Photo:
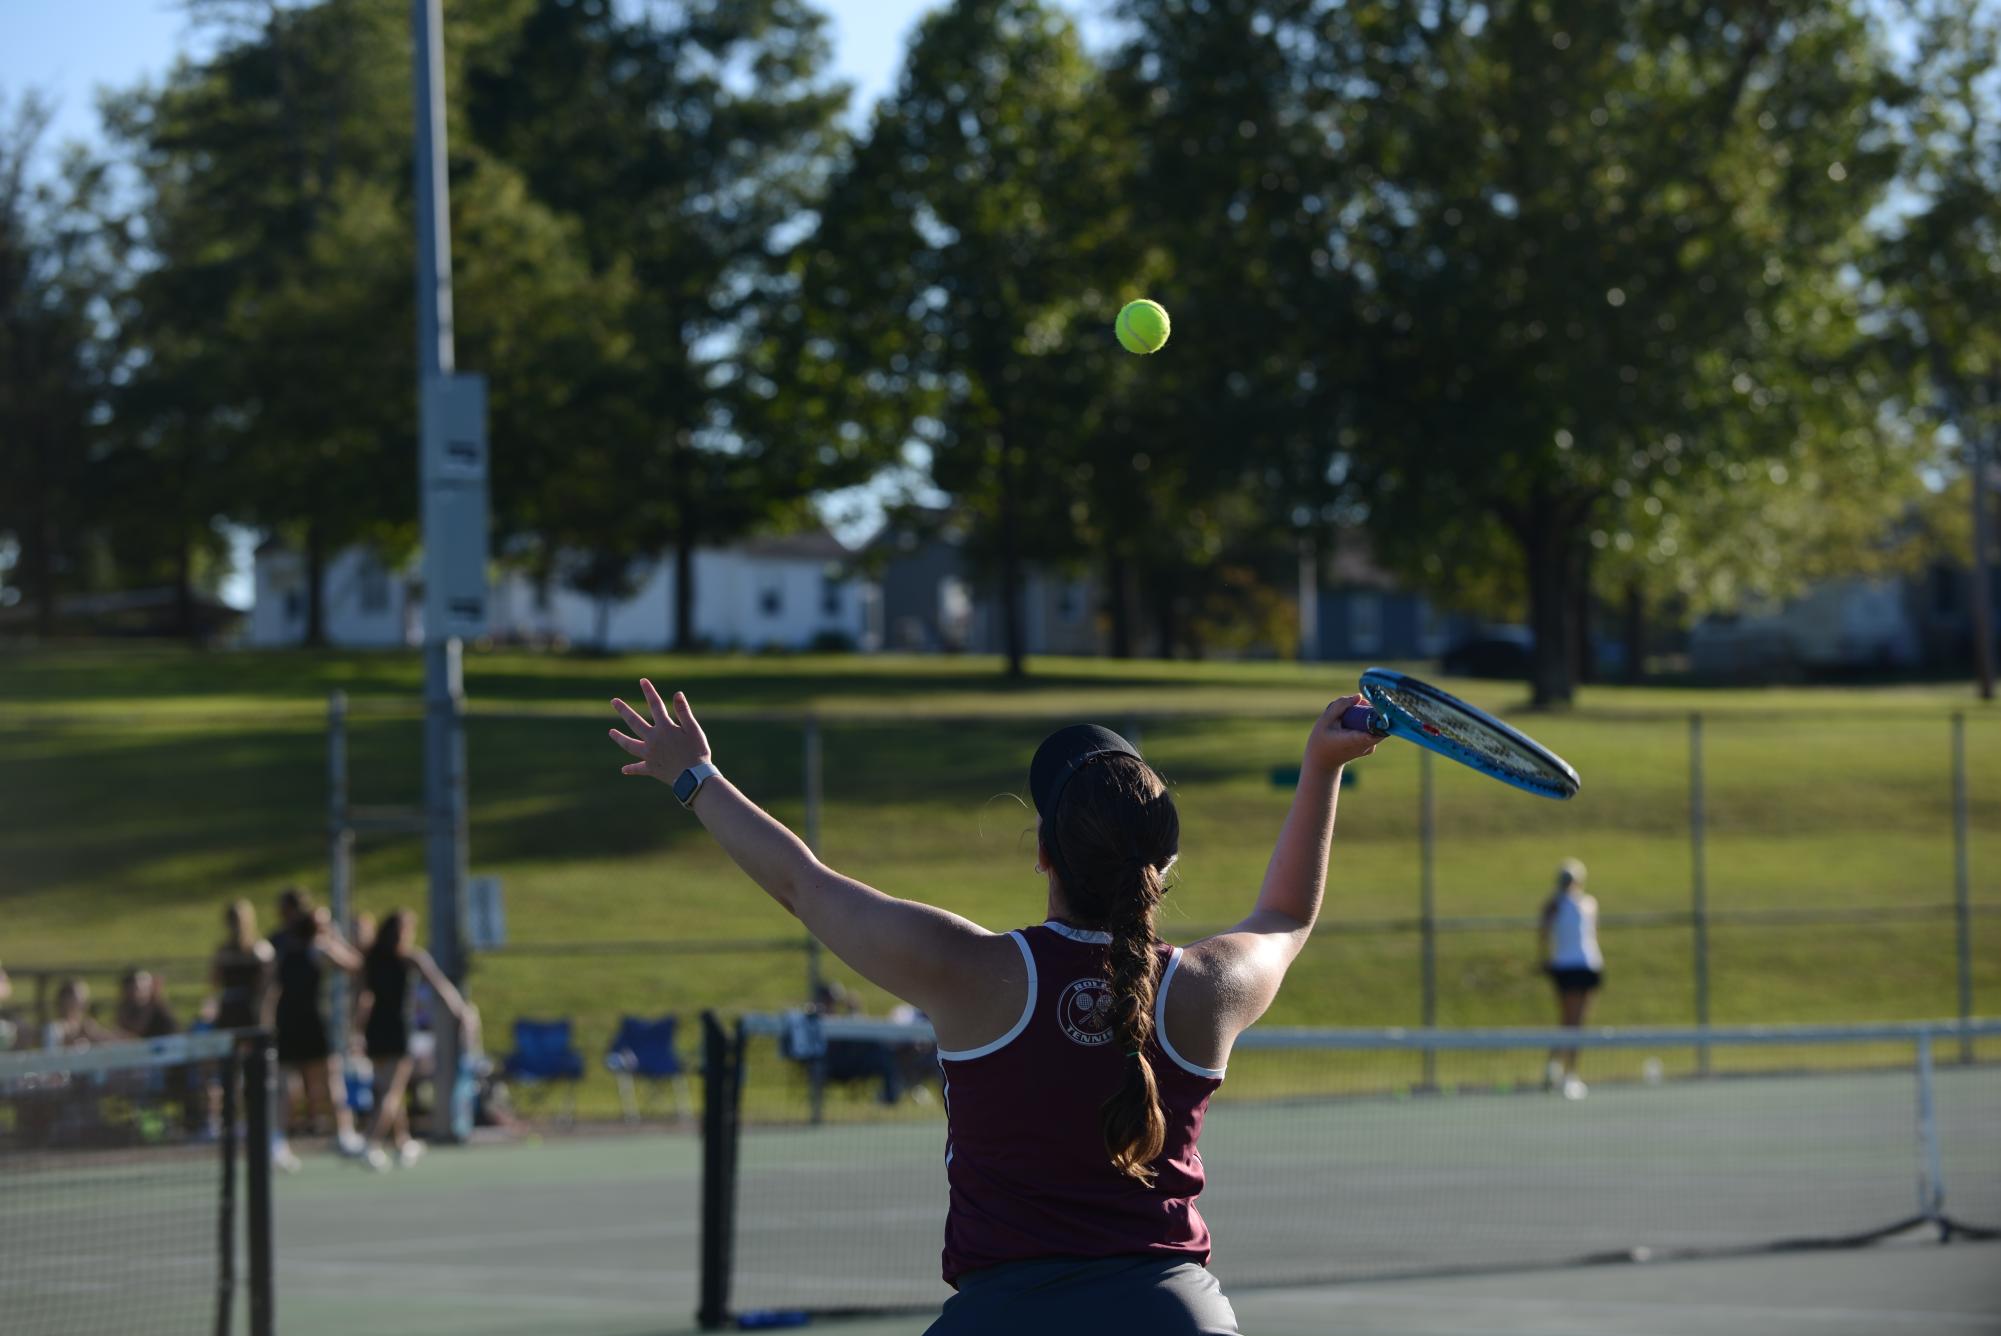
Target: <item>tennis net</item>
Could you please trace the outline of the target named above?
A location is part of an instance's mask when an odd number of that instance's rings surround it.
[[[1213,1270],[1227,1288],[1857,1245],[1916,1230],[1938,1237],[1991,1237],[2001,1222],[2001,1020],[1822,1027],[1595,1030],[1382,1031],[1255,1028],[1240,1038],[1202,1134],[1208,1185],[1200,1204],[1214,1235]],[[702,1321],[707,1327],[817,1313],[921,1311],[943,1302],[938,1259],[947,1200],[942,1093],[928,1026],[797,1015],[707,1019]],[[1580,1049],[1581,1099],[1545,1087],[1549,1053],[1560,1046]]]
[[[269,1087],[264,1044],[233,1033],[202,1033],[86,1049],[0,1053],[0,1327],[12,1336],[78,1336],[89,1333],[269,1333],[272,1327],[267,1098],[243,1099]],[[246,1155],[245,1190],[239,1192],[236,1149],[245,1143],[267,1153]],[[248,1115],[248,1134],[236,1134],[238,1105]]]

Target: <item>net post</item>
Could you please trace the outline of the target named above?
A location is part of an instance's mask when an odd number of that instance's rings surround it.
[[[1435,798],[1433,756],[1429,750],[1419,750],[1421,876],[1420,894],[1421,1004],[1422,1026],[1429,1031],[1437,1025],[1436,1001],[1435,828]],[[1436,1089],[1437,1050],[1428,1044],[1423,1051],[1423,1083],[1426,1090]]]
[[[714,1011],[702,1012],[703,1051],[703,1083],[700,1289],[696,1320],[703,1331],[725,1328],[730,1322],[730,1286],[733,1269],[736,1174],[736,1148],[741,1080],[741,1032],[734,1045]]]
[[[266,1030],[244,1032],[244,1085],[246,1112],[247,1251],[250,1289],[248,1299],[250,1336],[273,1336],[275,1329],[275,1301],[273,1289],[273,1239],[271,1197],[271,1143],[274,1090],[272,1038]]]
[[[1703,765],[1703,717],[1699,711],[1689,716],[1689,759],[1691,862],[1691,918],[1695,1017],[1697,1027],[1706,1031],[1710,1022],[1708,935],[1705,838],[1706,834],[1705,791]],[[1711,1072],[1710,1051],[1706,1042],[1697,1046],[1698,1073],[1707,1077]]]
[[[231,1336],[234,1331],[233,1309],[236,1284],[236,1218],[237,1190],[236,1157],[239,1145],[237,1136],[238,1088],[243,1078],[242,1049],[234,1046],[220,1064],[221,1088],[221,1124],[217,1138],[222,1159],[221,1195],[218,1216],[219,1265],[216,1302],[216,1336]]]
[[[804,842],[816,858],[821,854],[821,817],[823,797],[822,729],[818,714],[809,712],[804,721]],[[809,930],[805,936],[807,998],[809,1005],[817,1002],[823,979],[820,942]]]
[[[1959,1019],[1964,1023],[1973,1017],[1973,986],[1971,944],[1970,860],[1968,823],[1969,801],[1965,749],[1965,718],[1963,712],[1955,712],[1951,718],[1953,807],[1955,867],[1955,914]],[[1970,1065],[1974,1059],[1972,1034],[1961,1030],[1959,1058],[1962,1065]]]
[[[1939,1229],[1941,1241],[1950,1240],[1950,1226],[1943,1211],[1944,1191],[1942,1162],[1936,1122],[1933,1057],[1930,1031],[1919,1032],[1916,1039],[1917,1108],[1922,1166],[1919,1183],[1919,1213],[1922,1219],[1933,1224]]]

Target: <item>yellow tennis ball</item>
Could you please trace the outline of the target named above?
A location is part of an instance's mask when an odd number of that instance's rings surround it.
[[[1150,300],[1140,299],[1129,303],[1120,310],[1114,330],[1120,343],[1127,351],[1137,354],[1151,354],[1163,347],[1169,338],[1171,327],[1168,314],[1162,306]]]

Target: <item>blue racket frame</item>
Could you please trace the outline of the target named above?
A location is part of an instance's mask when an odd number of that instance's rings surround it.
[[[1342,717],[1343,726],[1383,738],[1400,737],[1526,792],[1563,801],[1580,791],[1578,772],[1554,752],[1503,721],[1427,683],[1392,669],[1371,667],[1362,674],[1361,689],[1368,702],[1351,708]],[[1467,732],[1467,726],[1495,735],[1495,751],[1484,751],[1453,734]]]

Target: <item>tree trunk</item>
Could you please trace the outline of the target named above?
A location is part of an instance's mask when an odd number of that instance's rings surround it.
[[[1569,706],[1574,694],[1573,660],[1570,644],[1571,585],[1566,536],[1554,522],[1531,518],[1527,528],[1515,532],[1526,562],[1530,603],[1530,621],[1534,640],[1530,670],[1533,707],[1544,708]],[[1547,515],[1547,507],[1537,506],[1531,515]]]
[[[1625,671],[1626,681],[1633,684],[1643,683],[1646,676],[1647,635],[1645,599],[1637,580],[1627,582],[1624,604],[1623,633],[1626,662]]]
[[[1155,609],[1158,642],[1157,649],[1158,658],[1171,660],[1175,658],[1180,639],[1174,588],[1171,580],[1162,580],[1156,592]]]
[[[315,648],[323,647],[326,643],[324,594],[326,557],[322,527],[317,519],[309,522],[306,534],[306,548],[307,622],[304,639],[305,646]],[[427,637],[436,634],[436,627],[427,630]]]
[[[595,640],[597,648],[601,653],[609,653],[609,623],[612,598],[600,594],[595,600]]]
[[[1110,654],[1113,659],[1129,659],[1133,657],[1132,638],[1132,614],[1129,585],[1129,564],[1122,555],[1114,554],[1106,559],[1106,576],[1111,626]]]
[[[195,619],[192,579],[192,541],[185,534],[180,537],[177,550],[174,616],[174,629],[177,636],[192,642],[199,642],[200,637]]]
[[[682,433],[675,433],[675,464],[671,471],[674,481],[676,521],[674,560],[674,596],[672,649],[682,653],[693,652],[696,647],[694,563],[697,535],[689,463],[690,447]]]
[[[1000,551],[999,592],[1002,603],[1004,648],[1007,659],[1006,675],[1011,680],[1020,680],[1025,676],[1022,614],[1020,588],[1022,578],[1017,527],[1018,504],[1015,492],[1013,448],[1009,434],[1003,425],[1000,441]]]
[[[1574,557],[1567,564],[1571,587],[1571,605],[1569,634],[1573,679],[1577,683],[1589,683],[1595,680],[1595,657],[1593,641],[1590,549],[1580,544],[1576,549]]]
[[[23,556],[28,588],[36,606],[36,627],[39,637],[45,640],[53,636],[56,628],[56,583],[54,574],[56,535],[56,527],[47,487],[41,487],[41,503],[34,508],[38,519],[30,526],[29,537]]]

